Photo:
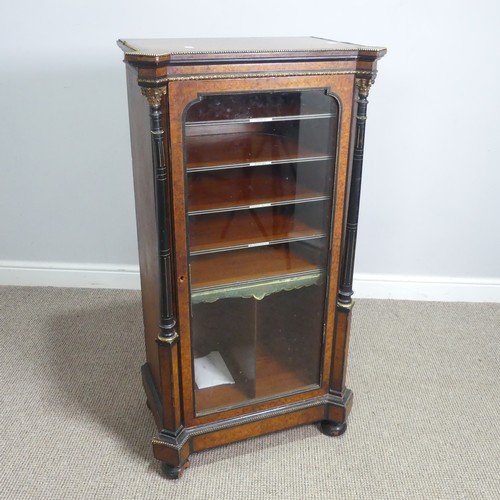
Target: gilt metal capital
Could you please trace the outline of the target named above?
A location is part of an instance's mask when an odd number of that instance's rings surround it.
[[[358,88],[358,92],[360,97],[366,99],[368,96],[371,86],[374,82],[374,78],[368,78],[370,79],[362,78],[356,78],[356,87]]]
[[[162,95],[166,95],[167,89],[166,85],[161,87],[141,87],[141,91],[143,95],[147,98],[150,107],[159,107],[161,103]]]

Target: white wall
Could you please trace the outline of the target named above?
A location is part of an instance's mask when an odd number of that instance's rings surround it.
[[[388,47],[389,52],[379,65],[379,77],[371,90],[357,260],[357,296],[500,301],[500,196],[498,101],[500,10],[498,0],[423,0],[417,3],[392,0],[346,2],[252,1],[133,2],[129,0],[100,2],[90,0],[2,3],[0,15],[0,36],[2,47],[0,78],[0,284],[138,287],[136,239],[124,67],[115,39],[148,37],[310,35]]]

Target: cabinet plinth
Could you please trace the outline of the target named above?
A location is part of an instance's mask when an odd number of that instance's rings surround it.
[[[151,443],[167,478],[178,478],[189,465],[189,453],[307,423],[318,423],[323,433],[335,437],[344,433],[353,395],[345,384],[352,300],[352,278],[356,240],[368,91],[376,75],[377,60],[385,54],[385,49],[312,38],[119,40],[126,62],[146,352],[142,375],[147,401],[159,431]]]

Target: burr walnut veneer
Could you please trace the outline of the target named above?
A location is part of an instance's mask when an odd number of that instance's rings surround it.
[[[302,424],[318,422],[325,435],[342,435],[352,403],[352,392],[344,386],[352,303],[352,285],[368,92],[375,78],[377,60],[385,54],[385,49],[312,38],[119,40],[126,62],[147,363],[141,368],[147,401],[159,430],[153,441],[153,450],[168,477],[178,478],[188,463],[189,453]]]

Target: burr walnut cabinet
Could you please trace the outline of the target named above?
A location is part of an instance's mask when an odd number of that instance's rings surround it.
[[[305,37],[294,38],[119,40],[126,61],[146,351],[142,375],[148,403],[159,431],[152,441],[154,453],[168,477],[178,478],[188,463],[189,453],[298,425],[317,422],[324,433],[333,437],[344,433],[353,395],[345,384],[352,297],[352,286],[368,90],[375,78],[377,60],[385,54],[385,49]]]

